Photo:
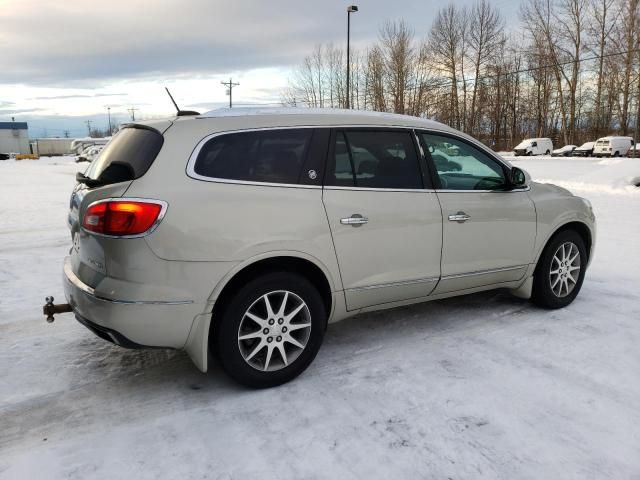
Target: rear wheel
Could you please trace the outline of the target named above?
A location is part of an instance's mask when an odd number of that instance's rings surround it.
[[[536,304],[545,308],[555,309],[567,306],[573,301],[580,291],[584,278],[587,260],[585,244],[582,238],[573,230],[566,230],[555,235],[548,243],[540,258],[534,274],[532,301]]]
[[[255,388],[262,388],[276,386],[291,380],[303,372],[314,359],[322,343],[327,318],[323,301],[318,291],[306,278],[294,273],[277,272],[264,275],[248,283],[233,296],[223,313],[216,340],[218,355],[226,373],[240,383]]]
[[[550,152],[548,149],[545,154],[545,155],[549,155],[550,153]]]

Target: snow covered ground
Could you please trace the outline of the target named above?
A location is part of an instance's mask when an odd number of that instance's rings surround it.
[[[308,371],[292,383],[268,391],[248,391],[228,381],[215,364],[208,374],[198,372],[183,352],[124,350],[95,337],[66,313],[50,326],[39,312],[45,295],[52,294],[62,301],[60,264],[71,242],[64,222],[77,166],[68,158],[0,162],[0,479],[54,478],[121,478],[300,479],[304,478],[571,479],[640,479],[640,189],[630,185],[640,174],[640,159],[555,159],[538,157],[513,160],[536,179],[555,182],[591,199],[599,222],[596,253],[579,298],[565,310],[546,311],[497,291],[360,316],[331,326],[319,355]]]

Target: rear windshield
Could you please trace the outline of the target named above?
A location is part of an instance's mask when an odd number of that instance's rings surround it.
[[[162,135],[154,129],[137,127],[126,127],[118,132],[91,164],[86,174],[91,179],[98,180],[103,184],[109,184],[137,179],[144,175],[152,164],[161,149],[164,140]]]

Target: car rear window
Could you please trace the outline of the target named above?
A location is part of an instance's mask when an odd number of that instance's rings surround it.
[[[298,184],[313,133],[313,129],[277,129],[270,130],[232,133],[216,136],[204,144],[199,153],[194,166],[194,172],[199,176],[221,179],[273,183]]]
[[[161,133],[154,129],[139,127],[135,127],[126,127],[119,131],[100,153],[98,157],[93,161],[85,175],[104,184],[109,184],[141,178],[151,166],[162,147],[164,139]]]

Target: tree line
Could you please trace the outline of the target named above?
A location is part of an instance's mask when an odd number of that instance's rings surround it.
[[[387,21],[380,26],[377,42],[362,50],[351,51],[350,101],[352,108],[405,114],[435,119],[476,137],[495,149],[510,149],[524,137],[551,137],[556,144],[578,144],[612,133],[638,137],[640,115],[640,0],[524,0],[521,4],[518,23],[508,27],[500,11],[487,0],[478,0],[471,8],[452,3],[439,9],[428,32],[421,38],[405,20]],[[288,105],[342,108],[346,105],[346,55],[343,48],[329,44],[316,46],[295,71],[282,101]]]

